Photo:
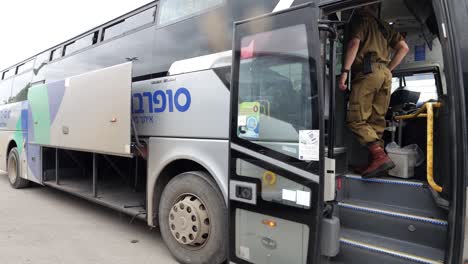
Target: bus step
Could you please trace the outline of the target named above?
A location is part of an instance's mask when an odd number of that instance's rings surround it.
[[[441,214],[445,214],[447,212],[437,206],[426,183],[420,181],[408,180],[402,180],[388,177],[384,178],[377,178],[365,179],[357,175],[348,175],[342,177],[342,187],[339,193],[340,200],[344,200],[349,199],[374,202],[388,205],[420,210],[428,212],[438,212]]]
[[[355,230],[359,230],[391,238],[404,240],[410,242],[419,244],[430,247],[443,249],[445,247],[447,227],[448,225],[447,221],[437,218],[432,215],[424,214],[416,210],[412,210],[404,209],[360,201],[347,200],[339,203],[339,207],[340,221],[345,228],[351,228]]]
[[[443,264],[444,254],[442,250],[416,244],[401,240],[392,239],[365,232],[349,229],[342,229],[340,242],[341,246],[339,255],[332,259],[331,263],[335,264],[342,263],[351,264],[374,263],[397,264],[411,263],[434,264]]]

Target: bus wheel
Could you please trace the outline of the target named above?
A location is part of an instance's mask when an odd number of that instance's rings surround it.
[[[29,185],[29,181],[25,179],[21,178],[20,169],[20,161],[18,152],[16,147],[11,149],[8,156],[7,165],[7,170],[10,183],[13,188],[18,189],[24,188],[28,186]]]
[[[227,231],[227,209],[223,196],[214,181],[205,172],[186,172],[178,175],[172,179],[164,189],[159,206],[159,214],[158,214],[160,229],[163,240],[175,258],[180,262],[186,264],[221,263],[226,259],[228,238]]]

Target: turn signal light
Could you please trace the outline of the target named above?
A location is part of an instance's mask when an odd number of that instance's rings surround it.
[[[262,223],[267,226],[271,228],[275,228],[277,225],[277,223],[275,221],[271,220],[263,220]]]
[[[272,186],[276,184],[277,179],[277,175],[273,172],[269,171],[265,171],[262,178],[263,182],[264,185],[268,185]]]

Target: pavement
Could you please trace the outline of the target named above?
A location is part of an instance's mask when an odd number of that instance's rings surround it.
[[[157,229],[150,230],[144,221],[136,220],[130,223],[131,218],[109,209],[53,189],[39,186],[18,190],[11,188],[6,175],[0,174],[0,264],[135,264],[152,264],[156,263],[167,264],[177,263],[166,248]]]
[[[150,230],[144,221],[136,220],[130,223],[131,218],[107,208],[47,187],[34,186],[26,189],[16,190],[10,187],[7,176],[0,173],[0,264],[149,264],[177,264],[166,248],[157,229]],[[468,244],[468,232],[465,232],[465,244]],[[468,247],[465,247],[465,259],[468,259]]]

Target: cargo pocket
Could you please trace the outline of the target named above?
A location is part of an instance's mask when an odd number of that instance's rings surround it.
[[[362,121],[361,108],[359,104],[351,104],[348,106],[347,117],[347,122],[349,123],[354,122],[358,122]]]

